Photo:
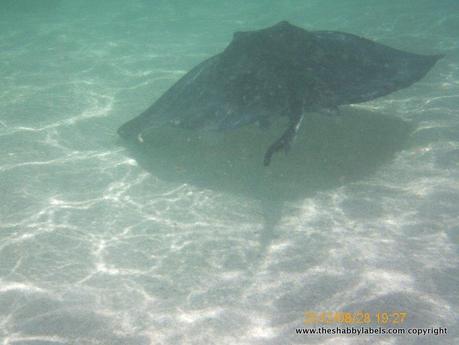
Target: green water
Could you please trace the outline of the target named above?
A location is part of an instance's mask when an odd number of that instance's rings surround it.
[[[459,121],[459,4],[456,0],[354,1],[134,1],[0,0],[0,326],[0,345],[102,344],[453,344],[457,342],[458,307]],[[265,28],[283,19],[309,30],[336,30],[357,34],[393,47],[417,53],[447,55],[422,80],[408,88],[367,103],[343,108],[339,117],[308,115],[289,155],[278,154],[268,170],[259,164],[270,136],[275,136],[276,126],[266,132],[250,127],[235,132],[198,134],[167,130],[156,133],[157,140],[149,156],[122,146],[115,132],[120,125],[138,115],[197,63],[225,49],[235,31]],[[402,328],[448,327],[448,335],[323,336],[297,335],[294,330],[303,326],[304,311],[405,311],[409,314]]]

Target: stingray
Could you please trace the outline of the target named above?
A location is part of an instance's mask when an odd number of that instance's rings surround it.
[[[316,111],[336,111],[339,106],[369,101],[409,86],[424,76],[443,55],[420,55],[392,48],[352,34],[333,31],[308,31],[284,21],[273,26],[259,30],[234,33],[233,39],[224,51],[202,62],[186,74],[171,87],[152,105],[138,116],[120,127],[118,132],[121,137],[143,143],[145,133],[152,129],[168,126],[192,129],[227,130],[255,123],[263,127],[268,126],[273,118],[286,116],[288,125],[283,133],[267,148],[263,161],[265,166],[269,165],[274,153],[281,150],[288,151],[306,113]]]

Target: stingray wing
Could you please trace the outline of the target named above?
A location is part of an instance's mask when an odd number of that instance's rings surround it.
[[[243,58],[234,60],[228,65],[226,59],[222,59],[221,53],[206,60],[195,67],[178,81],[159,98],[154,104],[141,114],[119,128],[118,133],[125,138],[133,138],[146,129],[167,126],[196,129],[198,128],[216,130],[235,128],[251,123],[266,115],[261,112],[269,107],[260,108],[260,102],[258,98],[258,93],[265,97],[269,97],[264,90],[260,90],[256,72],[261,67],[251,60],[247,61]],[[253,95],[255,91],[257,95]]]
[[[365,102],[409,86],[423,77],[442,56],[438,55],[430,56],[414,54],[395,49],[351,34],[328,31],[317,31],[313,33],[315,38],[314,51],[308,63],[308,68],[312,69],[318,87],[323,89],[322,98],[317,102],[332,106]]]
[[[124,138],[136,137],[139,133],[148,128],[156,128],[168,125],[178,126],[192,128],[197,128],[208,118],[214,115],[220,104],[217,90],[211,86],[215,83],[215,67],[220,55],[216,55],[202,62],[186,74],[170,88],[151,106],[141,114],[119,128],[118,133]]]

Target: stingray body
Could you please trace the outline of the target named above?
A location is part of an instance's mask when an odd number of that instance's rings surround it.
[[[150,128],[173,126],[192,129],[227,130],[256,122],[266,126],[272,117],[285,116],[289,118],[289,125],[276,141],[267,149],[263,163],[268,166],[274,152],[288,148],[300,125],[305,113],[322,109],[335,109],[341,105],[365,102],[409,86],[423,77],[442,56],[438,55],[420,55],[402,51],[347,33],[328,31],[308,31],[284,21],[262,30],[235,33],[232,41],[224,51],[200,63],[178,81],[144,112],[119,128],[118,132],[122,138],[143,141],[142,134]]]

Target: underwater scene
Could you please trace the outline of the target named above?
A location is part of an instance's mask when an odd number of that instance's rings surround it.
[[[399,345],[459,344],[459,0],[254,0],[250,1],[172,0],[0,0],[0,345],[310,344],[315,345]]]

